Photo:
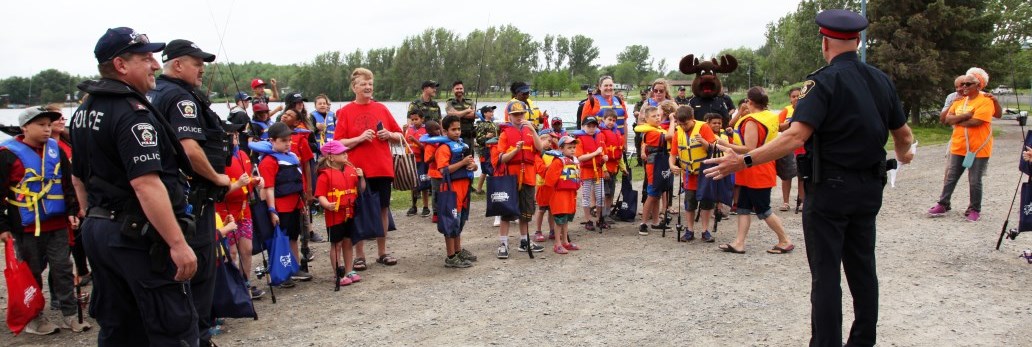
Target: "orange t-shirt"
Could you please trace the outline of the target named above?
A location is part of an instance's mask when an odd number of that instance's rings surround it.
[[[464,177],[462,178],[452,177],[451,188],[457,195],[457,199],[456,203],[457,209],[460,213],[468,207],[468,193],[470,185],[470,179]],[[434,162],[439,169],[438,175],[449,167],[452,153],[450,147],[446,145],[439,145],[435,151],[434,156]],[[442,181],[438,191],[446,191],[448,188],[448,184]],[[459,168],[455,173],[462,172],[466,168]],[[437,178],[444,178],[442,176]]]
[[[428,164],[428,177],[440,179],[443,177],[438,167],[434,156],[440,144],[425,144],[423,150],[423,161]]]
[[[967,151],[977,151],[976,158],[987,158],[991,156],[993,143],[992,130],[992,123],[995,106],[991,99],[979,93],[974,98],[958,98],[951,106],[949,112],[959,114],[973,113],[973,119],[981,120],[982,124],[972,127],[966,127],[954,124],[950,144],[950,153],[954,155],[966,156]]]
[[[562,159],[557,158],[551,162],[546,170],[545,177],[545,185],[553,189],[549,201],[549,209],[552,215],[567,214],[574,214],[576,210],[577,195],[579,190],[560,190],[555,188],[559,180],[565,165]]]
[[[735,174],[735,185],[756,189],[770,188],[776,186],[776,174],[775,161],[771,161],[766,163],[755,165],[751,168],[747,168]],[[749,118],[743,121],[742,129],[744,129],[744,122],[754,122],[758,134],[740,134],[741,138],[744,144],[750,136],[759,136],[759,145],[762,145],[764,140],[769,134],[766,134],[766,128],[760,121],[755,118]]]

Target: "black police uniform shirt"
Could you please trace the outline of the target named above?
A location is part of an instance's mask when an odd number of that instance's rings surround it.
[[[897,129],[905,125],[906,119],[894,86],[887,75],[875,68],[861,62],[855,52],[847,52],[834,57],[830,64],[809,75],[802,88],[792,121],[803,122],[813,127],[819,140],[820,157],[822,168],[835,168],[859,170],[873,168],[885,160],[886,152],[884,148],[890,129]],[[814,136],[805,143],[806,152],[813,152]]]
[[[167,129],[167,123],[160,120],[156,110],[143,96],[121,81],[106,79],[97,81],[91,80],[79,84],[78,88],[90,95],[85,103],[76,110],[69,124],[73,152],[72,169],[73,174],[83,180],[87,187],[88,206],[122,211],[133,191],[129,181],[148,174],[156,173],[169,193],[174,214],[178,217],[186,217],[186,196],[180,174],[181,169],[189,175],[192,171],[183,165],[188,163],[178,142],[174,140],[171,129]],[[96,181],[108,184],[107,189]]]
[[[200,143],[206,154],[212,167],[219,173],[224,173],[225,160],[215,160],[211,155],[214,151],[206,148],[206,141],[211,140],[219,141],[208,137],[220,137],[224,142],[224,132],[221,127],[221,120],[210,109],[210,104],[206,99],[200,100],[192,93],[193,87],[181,80],[164,75],[157,77],[155,89],[148,92],[147,97],[152,103],[166,118],[172,126],[178,140],[187,139],[193,139]],[[222,151],[226,150],[223,143],[220,147]],[[221,159],[225,159],[224,153]]]
[[[731,98],[725,94],[721,94],[712,98],[703,98],[695,96],[691,97],[688,101],[687,104],[693,108],[695,120],[704,121],[705,114],[712,113],[720,114],[725,125],[730,121],[730,110],[734,109],[734,104]]]

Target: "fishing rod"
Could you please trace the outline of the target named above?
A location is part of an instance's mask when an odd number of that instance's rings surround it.
[[[210,17],[219,39],[219,49],[215,52],[224,57],[224,60],[230,71],[231,76],[236,92],[239,93],[240,91],[239,85],[236,76],[224,45],[224,37],[228,32],[228,27],[232,13],[232,11],[235,7],[235,0],[231,3],[229,12],[227,14],[226,21],[221,32],[220,30],[209,1],[207,4]],[[215,72],[221,79],[221,75],[217,74],[218,70],[218,65],[216,64]],[[209,86],[209,92],[210,90],[210,84]]]
[[[489,27],[485,28],[483,42],[482,47],[482,51],[478,65],[478,72],[477,81],[476,94],[474,102],[474,108],[477,108],[478,104],[479,95],[481,94],[481,84],[483,68],[483,64],[484,56],[486,56],[487,40],[488,32],[490,29],[490,12],[488,18],[488,26]]]

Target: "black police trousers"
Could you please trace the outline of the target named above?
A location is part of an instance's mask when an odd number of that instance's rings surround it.
[[[86,219],[81,226],[83,244],[88,258],[93,268],[93,290],[89,310],[90,316],[95,318],[100,328],[97,342],[99,346],[198,346],[197,314],[194,308],[190,283],[174,281],[176,268],[170,257],[165,256],[166,268],[162,273],[151,272],[150,241],[132,240],[122,236],[120,232],[121,223],[105,219],[91,217]]]
[[[855,315],[846,346],[874,346],[876,339],[876,328],[878,316],[878,287],[875,256],[876,218],[882,203],[884,180],[876,174],[869,172],[853,172],[824,170],[822,182],[815,184],[807,182],[805,187],[807,194],[802,218],[807,256],[812,278],[811,299],[812,309],[811,326],[812,334],[810,346],[842,346],[842,316],[840,264],[843,268],[853,301]]]
[[[214,205],[209,203],[201,210],[196,219],[196,231],[189,243],[196,255],[197,261],[197,271],[190,283],[192,288],[193,300],[198,316],[197,325],[202,347],[208,345],[211,338],[210,328],[214,325],[214,318],[211,313],[215,288],[215,246],[214,242],[215,232]]]

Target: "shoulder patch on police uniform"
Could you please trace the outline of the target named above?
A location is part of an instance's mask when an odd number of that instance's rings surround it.
[[[816,84],[817,83],[813,80],[806,80],[803,84],[800,91],[799,99],[803,99],[807,94]]]
[[[132,126],[131,130],[136,139],[138,143],[141,147],[153,147],[157,146],[157,135],[155,130],[152,124],[144,123],[139,123]]]
[[[177,107],[181,113],[184,118],[197,118],[197,106],[193,101],[189,100],[182,100],[177,103]]]

